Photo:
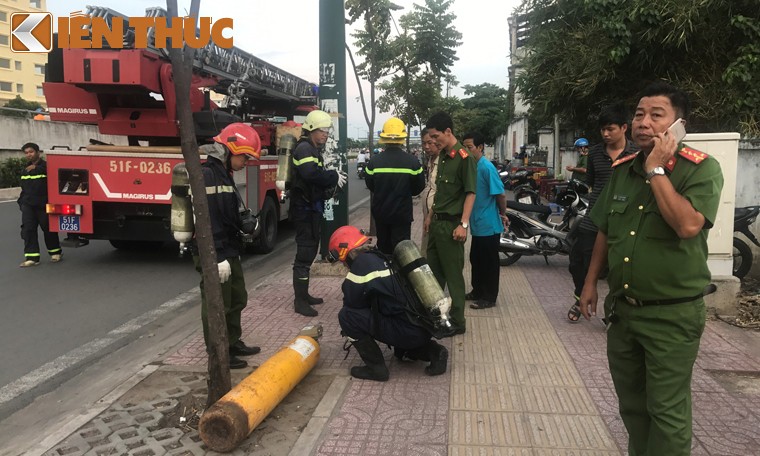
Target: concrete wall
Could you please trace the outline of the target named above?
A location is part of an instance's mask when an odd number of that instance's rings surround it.
[[[736,180],[736,206],[740,207],[760,205],[760,185],[757,183],[760,178],[760,139],[739,142],[738,165]],[[753,266],[749,274],[750,277],[760,278],[760,249],[742,235],[737,235],[744,240],[752,249],[754,257]],[[756,237],[760,238],[760,221],[756,221],[750,228]]]
[[[572,173],[565,170],[566,166],[574,166],[578,160],[579,154],[574,147],[569,148],[560,148],[559,163],[558,172],[563,176],[561,177],[568,182]]]
[[[127,145],[127,138],[123,136],[101,135],[95,125],[88,125],[65,122],[41,121],[14,117],[0,116],[0,161],[13,156],[23,156],[19,148],[26,142],[36,142],[43,150],[48,150],[54,146],[68,146],[74,150],[89,144],[90,138],[117,145]]]
[[[510,160],[514,155],[520,151],[520,145],[527,144],[528,128],[528,121],[527,117],[513,119],[515,120],[508,126],[506,138],[506,155]]]

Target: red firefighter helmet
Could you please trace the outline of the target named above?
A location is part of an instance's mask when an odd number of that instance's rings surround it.
[[[347,256],[350,251],[367,243],[369,239],[357,228],[349,225],[338,228],[330,237],[328,257],[329,261],[338,261],[345,262]]]
[[[246,154],[255,159],[259,159],[261,148],[261,140],[259,134],[249,125],[242,123],[232,123],[224,128],[217,136],[213,137],[214,141],[227,147],[231,154],[236,155]]]

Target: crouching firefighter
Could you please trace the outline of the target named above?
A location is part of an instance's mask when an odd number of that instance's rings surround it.
[[[318,251],[321,235],[321,225],[326,199],[331,198],[336,188],[342,189],[347,180],[346,174],[335,170],[324,170],[322,151],[327,142],[332,124],[332,119],[328,113],[317,109],[308,114],[302,126],[302,135],[292,154],[293,166],[290,190],[291,203],[289,215],[295,226],[295,239],[297,247],[293,268],[294,308],[296,313],[306,316],[315,316],[319,313],[311,305],[324,303],[323,299],[309,294],[310,269]]]
[[[380,251],[367,245],[368,239],[354,226],[344,226],[334,232],[329,241],[329,260],[344,262],[349,268],[349,272],[341,287],[344,295],[343,306],[338,315],[342,333],[355,348],[365,365],[351,368],[351,375],[356,378],[385,382],[389,377],[383,354],[376,340],[394,347],[396,355],[399,359],[420,360],[430,362],[424,371],[428,375],[441,375],[447,371],[448,349],[431,339],[436,329],[435,318],[422,307],[399,273],[392,268],[390,259]]]
[[[254,235],[258,227],[258,221],[245,206],[244,202],[236,188],[232,173],[244,168],[248,159],[260,157],[261,144],[259,135],[251,126],[241,123],[234,123],[227,126],[214,139],[214,144],[200,146],[200,152],[207,155],[207,160],[202,165],[209,214],[221,285],[229,347],[230,369],[246,368],[247,362],[237,357],[254,355],[260,352],[260,348],[246,345],[242,340],[241,314],[247,304],[248,298],[240,257],[243,247],[242,238],[243,234]],[[198,247],[194,237],[193,217],[188,195],[189,186],[183,167],[174,169],[172,185],[172,230],[176,240],[189,243],[196,270],[202,275],[200,284],[202,303],[201,314],[204,340],[209,348],[209,334],[206,299]]]

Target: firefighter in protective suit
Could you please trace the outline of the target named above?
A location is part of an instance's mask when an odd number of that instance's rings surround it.
[[[317,254],[321,235],[321,223],[323,216],[325,200],[328,196],[328,191],[337,187],[342,188],[347,180],[346,174],[335,170],[324,170],[323,163],[322,150],[327,142],[332,124],[331,116],[324,111],[316,110],[308,114],[302,126],[302,135],[292,154],[293,173],[290,194],[291,199],[290,218],[295,225],[297,250],[293,266],[294,309],[296,313],[306,316],[315,316],[319,314],[311,305],[324,303],[322,298],[314,297],[309,294],[310,267]]]
[[[246,368],[247,362],[237,357],[254,355],[260,352],[260,347],[248,346],[242,341],[241,314],[247,304],[248,298],[240,257],[243,247],[240,235],[243,228],[242,210],[244,206],[236,190],[232,173],[244,168],[249,159],[259,157],[261,148],[260,136],[251,126],[241,123],[233,123],[224,128],[218,135],[213,138],[215,144],[203,146],[201,151],[207,154],[207,159],[202,168],[209,208],[209,213],[221,284],[229,345],[230,369]],[[191,246],[196,270],[201,273],[202,321],[204,338],[207,348],[209,339],[208,330],[207,307],[200,261],[196,243]]]
[[[391,255],[399,242],[411,238],[411,224],[413,220],[413,208],[412,197],[420,194],[425,186],[425,178],[421,164],[417,158],[405,152],[401,146],[405,143],[407,136],[405,124],[400,119],[393,117],[386,121],[380,134],[380,143],[386,145],[386,149],[378,155],[372,158],[365,170],[366,174],[365,182],[369,190],[373,192],[371,211],[374,218],[377,237],[377,246],[383,253]]]
[[[394,347],[396,357],[400,359],[421,360],[431,363],[424,369],[427,375],[439,375],[446,372],[448,357],[448,349],[433,340],[429,331],[411,322],[407,314],[407,299],[396,273],[390,268],[387,257],[381,252],[366,245],[368,239],[354,226],[343,226],[334,232],[329,241],[329,256],[331,260],[344,262],[350,269],[341,287],[344,295],[343,306],[338,316],[342,331],[356,349],[365,365],[351,368],[351,375],[356,378],[385,382],[389,377],[383,354],[376,340]]]

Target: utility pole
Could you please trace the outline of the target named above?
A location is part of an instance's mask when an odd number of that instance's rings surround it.
[[[209,342],[208,373],[208,391],[206,407],[210,406],[227,393],[231,387],[231,380],[229,368],[229,348],[221,286],[219,278],[208,204],[205,194],[205,188],[190,101],[192,73],[195,52],[193,48],[186,45],[182,49],[169,46],[168,50],[172,65],[172,74],[175,85],[177,120],[180,130],[181,149],[188,170],[192,194],[201,196],[193,199],[193,209],[195,217],[196,241],[198,246],[208,313]],[[177,19],[178,15],[177,0],[167,0],[167,17]],[[189,15],[197,21],[201,0],[192,0]]]
[[[320,86],[319,90],[320,100],[320,108],[331,115],[333,120],[333,132],[326,145],[324,154],[325,168],[348,171],[346,147],[347,135],[346,91],[345,32],[345,13],[343,0],[319,0],[319,20]],[[335,197],[325,202],[325,206],[320,251],[323,258],[327,255],[330,236],[338,228],[348,224],[348,182],[342,190],[337,192]]]

